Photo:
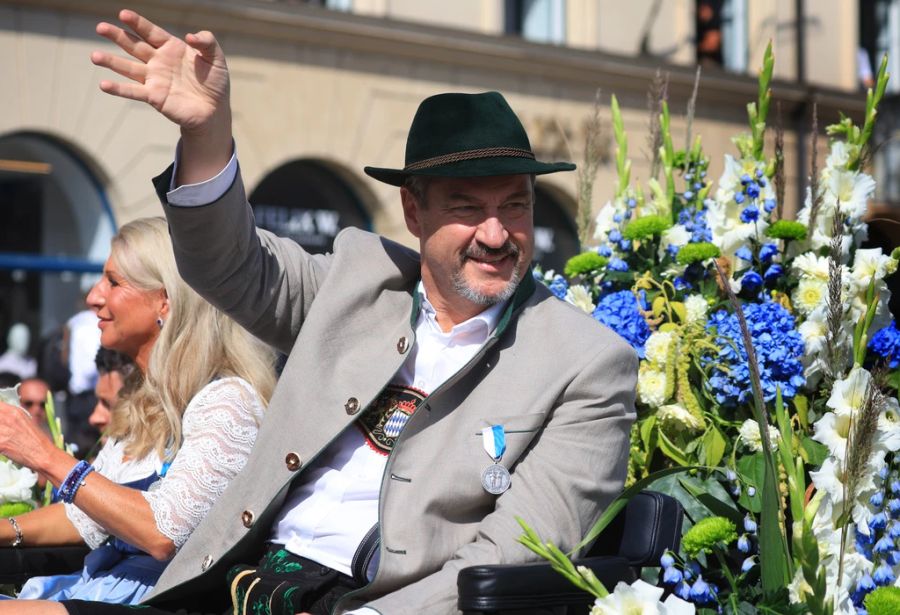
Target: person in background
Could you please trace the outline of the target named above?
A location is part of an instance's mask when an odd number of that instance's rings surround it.
[[[84,455],[100,435],[88,423],[88,418],[92,411],[96,402],[94,395],[97,373],[94,359],[100,346],[100,333],[97,315],[89,308],[75,314],[67,321],[63,334],[62,359],[69,371],[68,392],[65,407],[66,429],[66,440],[74,444],[80,455]]]
[[[57,600],[80,597],[129,604],[137,601],[153,588],[161,572],[246,462],[274,384],[273,352],[192,291],[178,275],[165,221],[160,218],[139,219],[122,226],[114,238],[103,276],[87,297],[98,317],[103,346],[126,353],[137,367],[127,378],[107,432],[110,437],[92,466],[57,448],[38,430],[23,409],[0,402],[0,454],[47,477],[59,491],[61,502],[0,522],[0,544],[45,546],[85,543],[92,549],[80,574],[30,578],[18,598]],[[64,612],[60,605],[32,600],[0,601],[0,613],[22,614]]]
[[[29,351],[31,335],[27,326],[22,323],[16,323],[11,326],[7,336],[7,351],[0,356],[0,372],[8,372],[15,373],[22,380],[35,377],[37,369],[37,360],[29,356]]]
[[[31,416],[33,423],[39,428],[49,434],[49,428],[47,422],[46,407],[48,395],[50,391],[48,384],[39,378],[30,378],[22,381],[18,389],[20,403],[21,407],[28,411]]]
[[[95,391],[97,402],[88,420],[89,424],[103,435],[110,423],[112,410],[118,402],[120,390],[124,384],[125,379],[134,371],[134,364],[130,357],[120,352],[102,347],[98,350],[95,360],[98,376]],[[105,434],[100,438],[105,441]]]

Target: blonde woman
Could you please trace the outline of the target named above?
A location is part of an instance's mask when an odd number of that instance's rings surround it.
[[[248,458],[264,408],[274,386],[273,357],[268,349],[190,289],[178,276],[166,224],[162,218],[141,219],[123,226],[115,238],[101,279],[93,288],[87,300],[98,316],[102,345],[133,357],[137,368],[126,380],[108,430],[109,438],[92,467],[53,447],[28,418],[24,409],[0,403],[0,453],[50,478],[64,501],[9,520],[0,520],[0,545],[58,545],[84,542],[94,549],[86,558],[83,572],[74,575],[36,578],[27,582],[19,598],[54,600],[78,598],[130,604],[138,601],[152,588],[166,564],[185,541]],[[0,612],[66,612],[61,606],[46,602],[0,602]]]

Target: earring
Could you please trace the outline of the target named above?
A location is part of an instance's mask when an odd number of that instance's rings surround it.
[[[161,316],[156,319],[156,323],[160,329],[162,329],[164,325],[164,321]]]

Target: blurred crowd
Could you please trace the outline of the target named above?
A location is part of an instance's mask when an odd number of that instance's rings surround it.
[[[65,443],[78,459],[91,458],[96,454],[104,431],[110,420],[110,409],[114,406],[125,378],[133,371],[134,365],[132,359],[119,352],[101,347],[97,316],[91,310],[85,309],[74,314],[61,328],[42,339],[39,344],[33,344],[29,327],[22,323],[13,323],[6,334],[6,350],[0,357],[0,388],[18,387],[19,404],[30,413],[33,422],[51,438],[51,430],[47,412],[48,403],[52,402]]]

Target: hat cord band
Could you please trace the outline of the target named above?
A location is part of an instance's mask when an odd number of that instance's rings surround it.
[[[534,160],[535,156],[531,151],[517,148],[503,147],[494,147],[463,151],[430,158],[406,165],[403,171],[412,171],[440,166],[445,164],[462,161],[482,158],[505,157],[510,157],[525,158]]]

